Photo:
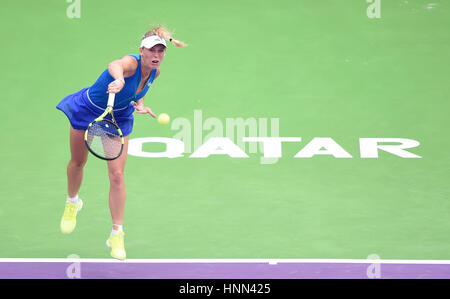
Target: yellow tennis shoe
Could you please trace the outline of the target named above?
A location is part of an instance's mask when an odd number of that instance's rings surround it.
[[[114,258],[121,260],[125,260],[126,258],[126,254],[124,246],[124,232],[122,231],[118,231],[118,232],[111,236],[106,242],[107,246],[112,249],[111,250],[111,256]]]
[[[83,203],[81,199],[80,198],[77,205],[76,205],[69,201],[66,201],[66,204],[63,216],[61,220],[60,228],[62,233],[67,234],[71,233],[75,228],[76,226],[76,217],[78,212],[82,209],[83,205]]]

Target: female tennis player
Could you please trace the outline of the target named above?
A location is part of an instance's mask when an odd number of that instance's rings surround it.
[[[125,141],[122,154],[116,159],[107,162],[110,185],[109,194],[109,204],[113,227],[111,234],[107,241],[107,245],[111,248],[111,256],[122,260],[126,258],[124,243],[123,221],[126,196],[126,191],[124,181],[124,170],[127,154],[129,135],[132,131],[134,119],[133,112],[150,115],[157,118],[150,108],[144,105],[144,97],[153,81],[160,75],[160,65],[166,54],[166,39],[179,48],[187,45],[182,42],[172,39],[171,34],[166,28],[161,26],[150,29],[142,38],[139,50],[140,55],[130,54],[109,63],[108,68],[102,73],[94,84],[66,97],[56,107],[65,113],[70,122],[70,144],[71,158],[67,167],[68,191],[64,214],[60,225],[62,233],[68,234],[72,232],[76,225],[76,215],[82,208],[83,202],[78,196],[83,177],[83,170],[88,157],[88,150],[84,141],[84,132],[90,123],[104,111],[107,105],[108,93],[115,93],[114,116],[124,136]]]

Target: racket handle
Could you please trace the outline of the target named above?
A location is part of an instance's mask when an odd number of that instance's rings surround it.
[[[109,93],[108,102],[107,101],[107,106],[113,107],[114,105],[115,98],[115,94],[113,93]]]

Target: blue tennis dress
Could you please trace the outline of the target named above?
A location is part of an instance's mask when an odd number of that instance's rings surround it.
[[[102,114],[106,108],[108,99],[108,95],[107,90],[110,83],[115,80],[109,73],[107,68],[92,86],[84,88],[79,91],[65,97],[56,107],[65,113],[74,129],[83,130],[87,129],[89,123]],[[143,89],[137,93],[137,89],[141,82],[141,59],[140,55],[128,54],[137,60],[138,66],[135,73],[131,76],[125,79],[125,84],[122,90],[115,95],[114,112],[114,116],[118,124],[122,131],[124,136],[128,136],[131,132],[133,127],[134,119],[133,115],[134,109],[132,101],[136,101],[145,96],[155,78],[157,69],[153,69]]]

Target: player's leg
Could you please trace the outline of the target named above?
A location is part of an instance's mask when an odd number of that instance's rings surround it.
[[[124,180],[124,171],[127,157],[128,145],[129,136],[124,137],[124,146],[123,151],[120,157],[114,160],[108,162],[108,172],[110,183],[109,203],[113,226],[113,230],[110,237],[107,242],[108,246],[112,248],[111,253],[112,256],[119,259],[125,259],[126,255],[124,245],[124,234],[122,228],[125,207],[126,195],[126,190]]]
[[[84,130],[76,130],[71,127],[70,130],[70,144],[71,158],[67,167],[68,191],[68,196],[63,216],[60,225],[61,231],[66,234],[70,233],[76,228],[76,218],[78,211],[80,211],[83,205],[82,200],[78,198],[78,192],[80,188],[83,177],[83,169],[88,157],[88,152],[84,144]]]
[[[126,160],[127,159],[128,141],[129,137],[127,135],[124,139],[124,146],[122,154],[116,159],[111,161],[107,161],[108,167],[108,174],[110,182],[109,203],[112,220],[114,225],[122,225],[123,223],[125,205],[126,197],[126,190],[124,180],[124,172]]]
[[[77,130],[70,127],[70,144],[71,158],[69,162],[67,167],[68,189],[68,197],[75,197],[80,189],[83,177],[83,170],[88,158],[88,150],[85,145],[84,140],[84,130]]]

